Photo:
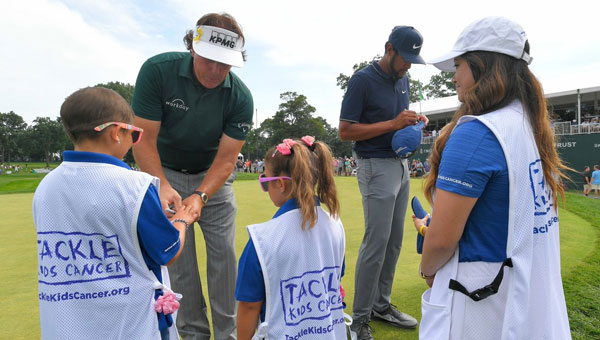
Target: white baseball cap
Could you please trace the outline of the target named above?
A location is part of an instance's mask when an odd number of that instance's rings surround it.
[[[442,71],[455,72],[454,58],[471,51],[487,51],[501,53],[519,59],[523,59],[529,66],[533,59],[524,49],[528,37],[521,26],[507,18],[491,16],[479,20],[472,23],[463,30],[451,51],[442,56],[429,61],[428,64],[432,64]]]
[[[218,27],[202,25],[196,27],[194,34],[192,46],[195,53],[205,58],[236,67],[243,67],[244,63],[242,51],[243,51],[244,40],[237,33]]]

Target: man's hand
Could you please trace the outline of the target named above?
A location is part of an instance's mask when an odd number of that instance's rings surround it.
[[[161,183],[160,190],[160,199],[162,208],[168,218],[172,218],[173,214],[167,212],[166,210],[171,204],[176,212],[181,208],[182,204],[181,196],[171,187],[168,183],[164,184]]]
[[[423,121],[425,122],[425,126],[427,126],[429,122],[429,120],[426,116],[422,115],[418,115],[417,118],[418,120]]]
[[[204,204],[201,199],[197,194],[193,194],[189,196],[181,203],[184,205],[189,207],[190,208],[190,212],[194,214],[197,214],[197,218],[196,221],[200,220],[201,212],[202,208]]]
[[[415,111],[408,110],[404,110],[399,114],[391,121],[395,130],[399,130],[411,125],[415,125],[416,124],[418,120],[417,115]]]

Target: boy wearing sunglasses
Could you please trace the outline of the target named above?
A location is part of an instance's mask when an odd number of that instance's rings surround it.
[[[163,213],[158,195],[159,180],[145,173],[133,171],[121,160],[132,146],[140,140],[143,130],[132,125],[133,113],[127,102],[114,91],[103,88],[84,88],[70,95],[62,105],[60,114],[65,131],[74,144],[74,151],[65,151],[63,163],[44,178],[36,190],[33,201],[33,217],[37,232],[38,273],[41,329],[41,338],[46,339],[161,339],[178,339],[171,313],[177,309],[179,296],[171,291],[166,266],[175,261],[183,249],[186,227],[199,217],[187,205],[178,210],[171,222]]]

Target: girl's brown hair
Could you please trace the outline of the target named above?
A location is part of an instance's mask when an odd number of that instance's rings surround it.
[[[459,57],[466,61],[470,68],[475,81],[473,86],[464,90],[464,102],[455,113],[451,122],[446,125],[435,142],[429,157],[431,169],[425,180],[425,196],[432,203],[432,196],[438,174],[441,156],[447,141],[456,125],[459,118],[466,115],[482,115],[506,106],[514,100],[519,100],[523,106],[525,113],[531,126],[542,164],[545,179],[553,193],[555,201],[558,193],[564,201],[564,192],[561,180],[569,178],[560,170],[572,170],[561,162],[554,144],[554,133],[541,84],[529,69],[526,62],[500,53],[480,51],[466,53]],[[526,41],[525,52],[529,53],[529,45]]]
[[[339,203],[334,179],[333,166],[333,160],[330,149],[324,142],[313,142],[311,146],[306,145],[303,141],[296,140],[289,155],[284,155],[274,147],[268,150],[265,156],[265,164],[270,170],[272,176],[279,176],[284,175],[292,178],[290,196],[296,200],[302,216],[303,221],[302,228],[312,229],[317,221],[317,214],[315,208],[315,195],[325,205],[333,217],[337,217],[339,213]]]

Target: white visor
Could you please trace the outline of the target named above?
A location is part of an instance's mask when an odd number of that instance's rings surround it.
[[[195,53],[202,57],[236,67],[243,67],[244,63],[242,51],[243,51],[244,40],[236,33],[222,28],[211,26],[203,26],[197,26],[194,36],[192,46]]]

